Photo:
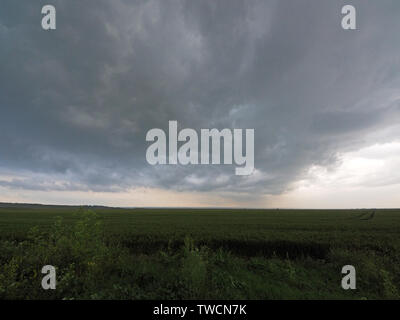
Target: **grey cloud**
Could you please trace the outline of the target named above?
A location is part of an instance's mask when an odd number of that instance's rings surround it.
[[[342,150],[356,149],[367,143],[390,141],[398,137],[378,135],[365,142],[365,134],[399,123],[398,92],[400,81],[398,2],[389,0],[376,3],[353,1],[358,10],[358,30],[346,32],[340,28],[340,9],[344,2],[308,0],[300,1],[121,1],[56,1],[58,27],[53,33],[40,30],[40,9],[44,2],[20,1],[3,1],[0,5],[0,143],[1,147],[0,166],[9,170],[54,175],[65,179],[64,189],[121,190],[138,186],[160,187],[164,189],[230,192],[238,197],[280,193],[312,164],[330,165],[337,161],[336,153]],[[256,177],[236,177],[232,166],[207,166],[189,167],[179,166],[151,167],[145,162],[146,132],[153,127],[168,128],[168,120],[178,120],[180,127],[203,128],[254,128],[256,133],[255,162],[258,172]],[[26,184],[15,181],[9,187],[29,188]],[[51,189],[51,183],[42,182],[36,186]]]

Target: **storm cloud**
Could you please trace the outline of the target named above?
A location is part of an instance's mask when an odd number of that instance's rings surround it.
[[[229,192],[231,199],[283,193],[293,181],[303,178],[310,166],[336,166],[340,152],[357,150],[370,145],[399,140],[400,106],[400,3],[396,1],[351,1],[357,10],[357,30],[342,30],[341,25],[341,9],[345,2],[312,0],[292,1],[223,0],[181,1],[176,0],[156,1],[95,0],[89,1],[51,1],[57,10],[57,30],[45,31],[41,29],[41,8],[48,2],[2,0],[0,6],[0,158],[1,186],[13,189],[117,191],[140,187],[147,187],[180,191]],[[167,129],[169,120],[177,120],[180,129],[187,128],[255,128],[255,173],[250,176],[234,176],[234,166],[151,166],[146,161],[146,132],[153,128]]]

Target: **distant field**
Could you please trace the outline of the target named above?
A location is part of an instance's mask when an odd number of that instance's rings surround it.
[[[400,210],[276,210],[214,209],[121,209],[94,207],[87,214],[88,208],[45,206],[12,206],[2,205],[0,212],[0,298],[33,299],[37,298],[150,299],[363,299],[398,299],[400,287]],[[40,268],[47,263],[57,267],[57,289],[51,292],[42,290]],[[357,289],[345,291],[341,287],[341,267],[348,264],[355,265],[357,272]]]

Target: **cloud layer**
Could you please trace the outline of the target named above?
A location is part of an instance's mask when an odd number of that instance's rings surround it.
[[[196,1],[105,1],[52,1],[57,10],[57,30],[44,32],[40,26],[42,1],[4,1],[0,5],[0,186],[11,189],[116,192],[143,187],[184,192],[228,192],[232,201],[279,194],[288,189],[294,181],[304,178],[312,166],[332,167],[338,164],[340,152],[354,151],[378,143],[398,141],[400,130],[400,21],[398,17],[400,2],[387,0],[378,2],[352,1],[357,10],[357,31],[344,31],[340,25],[342,1],[305,0],[301,1],[214,0]],[[153,128],[167,129],[169,120],[177,120],[181,128],[255,128],[255,174],[248,177],[235,177],[233,166],[150,166],[145,159],[147,131]]]

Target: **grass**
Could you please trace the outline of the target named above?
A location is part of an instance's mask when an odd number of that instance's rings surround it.
[[[0,210],[0,298],[5,299],[400,299],[400,210],[282,210],[210,209],[121,209],[100,207],[84,208],[55,206],[3,205]],[[57,268],[57,290],[43,290],[40,285],[43,275],[39,272],[46,263]],[[345,290],[341,289],[342,267],[348,264],[354,265],[357,272],[357,290]]]

